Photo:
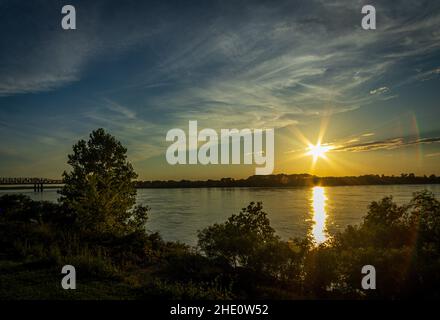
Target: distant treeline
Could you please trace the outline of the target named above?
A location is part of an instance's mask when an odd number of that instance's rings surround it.
[[[313,186],[317,185],[326,186],[374,185],[418,184],[436,184],[440,183],[440,178],[435,175],[425,176],[416,176],[412,173],[397,176],[373,175],[352,176],[338,177],[320,177],[308,174],[293,174],[289,175],[285,174],[269,175],[254,175],[244,179],[223,178],[219,180],[206,180],[202,181],[186,180],[174,181],[176,180],[161,181],[157,180],[153,181],[136,181],[136,188],[190,188],[213,187],[283,187],[306,186]]]

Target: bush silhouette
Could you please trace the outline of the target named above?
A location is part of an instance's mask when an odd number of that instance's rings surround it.
[[[251,202],[247,207],[242,209],[238,215],[234,214],[223,224],[215,224],[203,230],[198,233],[199,245],[202,250],[208,257],[215,258],[222,258],[226,260],[233,266],[250,266],[253,257],[264,245],[278,239],[271,225],[266,213],[262,209],[262,204]]]

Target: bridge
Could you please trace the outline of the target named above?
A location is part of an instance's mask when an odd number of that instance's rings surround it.
[[[24,187],[29,186],[29,188],[33,188],[35,193],[36,192],[42,192],[44,189],[44,185],[50,185],[63,184],[63,181],[59,179],[38,178],[34,177],[33,178],[25,177],[16,178],[4,177],[0,177],[0,186],[22,186]]]

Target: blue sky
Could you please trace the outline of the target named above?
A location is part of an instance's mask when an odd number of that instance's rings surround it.
[[[186,129],[190,120],[198,120],[200,126],[212,128],[276,128],[276,172],[295,173],[309,172],[322,175],[414,172],[420,174],[440,173],[440,89],[440,1],[158,1],[0,1],[0,176],[39,176],[58,178],[67,167],[66,160],[72,144],[102,126],[122,141],[129,148],[129,158],[143,179],[217,178],[224,176],[244,177],[253,173],[253,166],[170,166],[165,162],[166,132],[175,127]],[[323,142],[334,145],[329,162],[321,161],[311,172],[309,159],[301,157],[305,147],[299,136],[315,141],[325,126]],[[77,30],[61,30],[61,6],[73,3],[77,12]],[[368,31],[361,29],[362,4],[373,4],[377,11],[377,29]]]

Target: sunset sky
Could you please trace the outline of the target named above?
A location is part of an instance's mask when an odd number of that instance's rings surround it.
[[[174,2],[118,1],[29,1],[18,4],[14,1],[0,0],[0,176],[8,177],[35,176],[60,179],[73,144],[79,139],[85,139],[92,130],[102,127],[122,141],[128,149],[128,155],[141,179],[202,179],[228,177],[246,177],[254,173],[254,165],[203,165],[170,166],[165,159],[167,131],[173,128],[188,130],[188,120],[197,120],[200,128],[275,128],[275,173],[312,173],[318,175],[398,174],[411,171],[419,175],[440,174],[440,1],[310,1],[178,1]],[[77,30],[64,31],[61,27],[61,7],[73,3],[77,12]],[[364,4],[373,4],[377,11],[377,30],[363,30],[361,9]],[[307,141],[315,145],[320,136],[321,143],[332,148],[312,166],[313,157],[307,154]]]

